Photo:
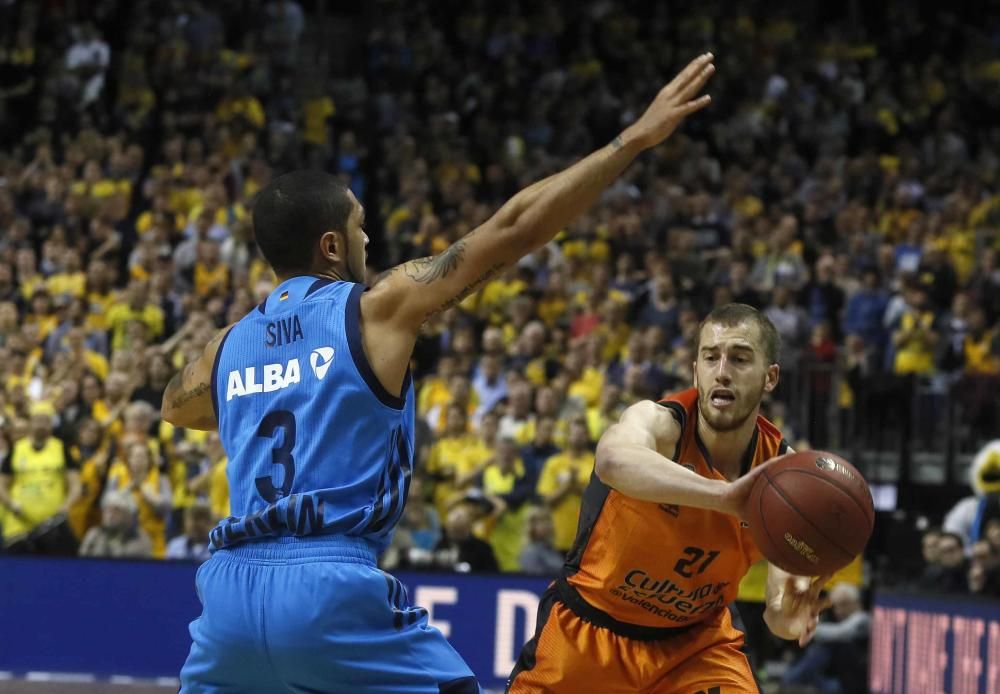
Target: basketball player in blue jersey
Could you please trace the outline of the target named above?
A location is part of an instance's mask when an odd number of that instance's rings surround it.
[[[204,613],[189,627],[194,642],[181,674],[182,692],[304,692],[469,693],[481,691],[473,673],[438,631],[427,625],[427,612],[410,604],[402,584],[376,567],[376,557],[387,545],[407,497],[414,445],[414,398],[408,367],[420,326],[430,315],[449,308],[537,248],[582,214],[639,153],[663,141],[687,116],[710,103],[698,93],[714,71],[711,53],[698,57],[660,91],[643,115],[610,143],[565,170],[523,189],[481,226],[435,257],[411,261],[387,271],[370,289],[364,285],[367,242],[362,205],[331,175],[301,170],[276,179],[260,193],[252,212],[256,241],[281,282],[262,304],[213,339],[199,359],[189,364],[166,386],[162,418],[180,427],[218,431],[229,458],[227,470],[232,515],[211,531],[212,558],[199,569],[196,582]]]

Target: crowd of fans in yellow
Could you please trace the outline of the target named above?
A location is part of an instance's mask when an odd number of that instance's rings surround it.
[[[448,17],[388,1],[382,23],[367,35],[363,119],[342,118],[324,90],[293,91],[271,44],[240,41],[264,30],[250,26],[223,40],[216,11],[202,6],[183,24],[142,2],[127,40],[64,16],[66,54],[33,50],[25,42],[41,25],[28,11],[0,54],[2,75],[33,75],[0,94],[1,111],[20,127],[0,157],[0,523],[6,551],[39,551],[69,530],[83,555],[203,559],[210,525],[228,514],[227,459],[215,434],[174,428],[158,417],[163,387],[218,329],[250,311],[273,288],[273,277],[254,246],[249,214],[255,193],[278,172],[316,160],[343,176],[383,226],[371,245],[379,266],[442,250],[521,186],[613,135],[649,89],[644,80],[709,42],[720,57],[717,105],[700,121],[630,169],[591,212],[543,249],[427,325],[415,354],[419,451],[406,513],[384,564],[553,574],[573,541],[582,492],[592,471],[594,443],[627,404],[689,386],[692,336],[705,310],[736,300],[763,308],[782,334],[788,387],[766,409],[794,438],[824,445],[832,435],[814,421],[861,406],[859,385],[880,375],[958,380],[1000,375],[999,136],[996,124],[979,124],[968,109],[996,92],[998,64],[971,34],[958,67],[941,61],[938,45],[904,66],[836,24],[827,29],[776,15],[717,17],[705,10],[676,21],[662,7],[641,18],[598,2],[562,14],[549,6],[497,14],[476,3]],[[906,3],[889,3],[900,42],[923,35]],[[67,102],[49,83],[72,79],[78,101]],[[986,417],[994,416],[987,389],[974,391]],[[656,54],[660,31],[682,37]],[[584,39],[565,47],[576,25]]]

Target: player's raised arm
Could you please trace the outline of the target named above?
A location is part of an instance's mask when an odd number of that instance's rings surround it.
[[[660,143],[690,114],[705,107],[711,100],[707,95],[697,96],[714,71],[711,53],[695,59],[673,80],[662,89],[641,117],[607,145],[565,170],[536,183],[521,191],[481,226],[459,240],[438,256],[411,261],[392,269],[381,278],[362,300],[362,313],[366,321],[389,322],[415,335],[428,316],[455,305],[519,259],[550,241],[558,232],[584,212],[641,152]]]
[[[626,409],[619,422],[609,427],[598,442],[595,465],[596,474],[605,483],[627,496],[646,501],[703,508],[736,514],[739,507],[731,493],[734,483],[706,478],[676,463],[660,452],[673,451],[681,435],[681,427],[669,410],[649,400],[634,404]]]
[[[217,431],[218,423],[211,393],[212,383],[212,373],[216,354],[223,339],[232,327],[230,324],[209,342],[201,356],[196,360],[188,364],[172,378],[165,389],[161,409],[161,418],[175,426],[208,431]]]

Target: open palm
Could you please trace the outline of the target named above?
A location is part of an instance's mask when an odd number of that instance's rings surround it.
[[[703,108],[712,101],[709,95],[696,96],[715,71],[713,62],[714,56],[709,52],[694,59],[670,82],[662,88],[643,114],[632,127],[635,134],[644,147],[651,147],[660,143],[673,132],[686,116]]]

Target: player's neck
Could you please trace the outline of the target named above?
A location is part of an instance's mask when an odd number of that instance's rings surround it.
[[[349,281],[343,273],[334,268],[326,268],[321,270],[311,270],[303,272],[297,272],[276,274],[277,284],[279,285],[292,278],[308,275],[309,276],[322,277],[338,281]]]
[[[697,418],[697,431],[698,435],[711,457],[711,465],[729,480],[734,480],[739,476],[744,457],[756,427],[757,413],[755,412],[737,429],[726,431],[717,431],[702,417]]]

